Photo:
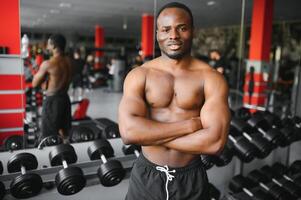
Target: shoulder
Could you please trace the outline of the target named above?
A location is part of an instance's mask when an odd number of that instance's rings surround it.
[[[46,60],[44,61],[43,61],[40,67],[40,69],[46,70],[50,68],[51,64],[51,61],[47,60]]]

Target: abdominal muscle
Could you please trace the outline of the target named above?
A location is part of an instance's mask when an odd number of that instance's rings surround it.
[[[142,149],[143,155],[150,161],[158,165],[162,166],[167,165],[171,167],[183,167],[189,164],[193,160],[198,159],[199,155],[185,153],[165,147],[161,145],[157,145],[155,146],[143,146]],[[173,122],[180,121],[193,118],[194,117],[199,117],[200,109],[192,110],[184,110],[177,108],[178,109],[162,108],[159,109],[151,109],[150,118],[156,121],[165,122]]]

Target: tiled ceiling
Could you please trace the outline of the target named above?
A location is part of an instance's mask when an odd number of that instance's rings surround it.
[[[140,37],[141,17],[143,13],[153,13],[170,0],[46,0],[20,0],[21,8],[21,23],[23,31],[44,32],[55,32],[74,33],[78,35],[93,35],[94,31],[94,26],[98,24],[104,27],[106,36],[133,37]],[[195,23],[196,27],[209,27],[216,26],[239,25],[240,21],[242,0],[187,0],[183,1],[178,1],[184,3],[191,8],[195,19]],[[274,0],[274,21],[281,21],[286,20],[291,21],[301,20],[301,0]],[[250,23],[253,0],[245,0],[246,4],[246,22]]]

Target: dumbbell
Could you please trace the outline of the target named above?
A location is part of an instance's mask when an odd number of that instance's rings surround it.
[[[48,136],[42,139],[38,145],[37,147],[38,149],[42,149],[45,146],[55,146],[63,143],[63,139],[58,135],[50,135],[52,136]]]
[[[276,128],[276,129],[280,130],[280,131],[284,136],[286,140],[286,145],[288,145],[297,140],[297,134],[296,134],[294,129],[293,126],[288,126],[284,124],[284,127],[282,121],[277,115],[276,115],[268,111],[264,111],[266,112],[257,112],[253,115],[258,115],[263,118],[270,124],[272,128]]]
[[[274,199],[269,193],[265,192],[262,190],[258,190],[255,192],[251,191],[251,189],[258,185],[248,178],[244,177],[241,175],[235,175],[230,181],[229,185],[229,189],[232,193],[236,193],[243,192],[253,199],[260,200],[270,200]]]
[[[208,170],[214,166],[214,162],[213,161],[214,159],[212,155],[202,155],[200,156],[202,163],[202,164],[205,170]]]
[[[114,138],[120,138],[120,134],[118,124],[115,122],[109,119],[105,118],[100,118],[95,121],[97,121],[97,125],[96,125],[102,132],[103,138],[109,139]]]
[[[258,130],[263,136],[265,138],[270,142],[277,146],[286,146],[287,144],[287,142],[284,137],[279,130],[276,129],[271,127],[267,121],[262,117],[259,115],[254,115],[246,122],[250,125]]]
[[[125,175],[125,171],[121,163],[117,160],[108,160],[106,159],[114,156],[114,151],[110,143],[105,139],[100,139],[98,140],[93,141],[92,145],[88,147],[88,154],[91,160],[95,160],[100,159],[102,160],[102,163],[99,168],[97,172],[97,174],[100,180],[101,184],[107,187],[113,186],[116,185],[121,182]]]
[[[53,150],[49,153],[49,158],[51,165],[52,166],[56,166],[63,165],[63,169],[61,169],[55,177],[55,181],[57,189],[58,192],[63,195],[72,195],[77,193],[82,190],[85,186],[86,184],[86,180],[84,176],[83,172],[80,167],[69,166],[67,165],[78,162],[77,161],[77,156],[75,151],[73,147],[69,144],[62,144],[55,146]]]
[[[237,118],[241,119],[245,121],[249,119],[251,116],[251,111],[250,113],[249,109],[242,107],[240,108],[235,110],[234,115],[232,115],[232,117],[235,116]]]
[[[253,160],[256,153],[256,147],[247,140],[247,139],[240,135],[237,135],[234,129],[230,126],[229,133],[228,137],[230,142],[229,143],[230,148],[232,148],[235,155],[242,161],[247,163],[252,161]]]
[[[295,161],[290,165],[289,170],[290,174],[294,174],[301,173],[301,160],[297,160]]]
[[[69,138],[70,136],[70,142],[73,143],[89,141],[91,141],[95,139],[95,135],[92,129],[86,126],[78,126],[73,128],[72,128],[71,132]]]
[[[21,171],[21,175],[16,176],[12,181],[10,185],[10,194],[16,198],[29,198],[35,196],[39,194],[42,188],[43,182],[39,174],[29,173],[25,172],[28,170],[33,170],[38,168],[38,162],[36,158],[33,154],[29,153],[20,153],[15,155],[10,158],[7,164],[7,169],[9,173],[13,173]]]
[[[141,150],[141,146],[140,146],[133,144],[131,145],[123,145],[122,150],[125,155],[136,154],[134,155],[138,158],[140,154]]]
[[[4,144],[5,150],[10,151],[19,150],[17,149],[22,149],[24,145],[23,136],[17,135],[13,135],[8,137],[4,140]]]
[[[277,175],[281,176],[287,180],[293,182],[300,187],[301,187],[301,172],[300,170],[296,171],[292,170],[291,168],[287,168],[287,167],[280,163],[277,162],[272,165],[273,172],[277,173]]]
[[[252,170],[247,176],[247,178],[251,179],[254,182],[259,184],[259,186],[265,190],[277,200],[289,200],[287,199],[293,200],[295,199],[290,193],[280,186],[270,182],[269,178],[264,174],[258,170]],[[271,184],[268,184],[269,183]]]
[[[223,151],[217,156],[213,156],[213,162],[216,166],[220,167],[225,166],[231,162],[233,157],[233,152],[231,148],[229,146],[228,141],[224,147]]]
[[[301,188],[294,183],[292,179],[288,179],[287,180],[288,176],[284,176],[281,174],[279,174],[279,171],[274,171],[274,168],[273,168],[266,165],[259,170],[261,171],[267,176],[276,184],[285,189],[291,194],[295,197],[300,197],[301,195]],[[281,165],[279,162],[278,165],[280,164]]]
[[[208,185],[209,191],[209,196],[210,200],[216,200],[220,199],[220,195],[221,195],[220,191],[211,183],[209,181]]]
[[[271,152],[273,148],[273,147],[270,142],[266,139],[259,133],[253,128],[245,122],[243,120],[236,118],[232,118],[231,122],[230,123],[233,128],[236,129],[238,134],[242,134],[243,136],[249,140],[249,142],[253,144],[257,149],[256,153],[256,157],[260,158],[264,158],[268,156]]]

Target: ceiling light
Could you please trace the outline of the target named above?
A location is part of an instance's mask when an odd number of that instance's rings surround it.
[[[47,18],[47,15],[45,14],[44,13],[42,17],[44,18]]]
[[[61,12],[57,9],[51,9],[50,12],[52,14],[59,14]]]
[[[208,6],[212,6],[216,4],[216,2],[214,1],[208,1],[207,4]]]
[[[69,3],[63,2],[59,4],[59,7],[62,8],[70,8],[71,6],[71,4]]]

